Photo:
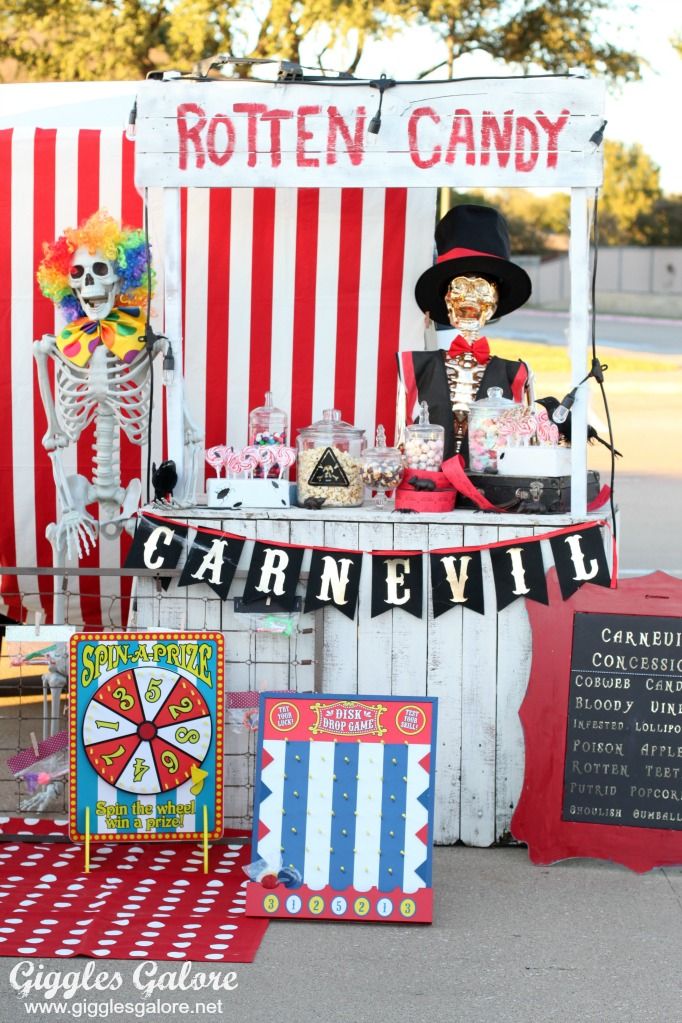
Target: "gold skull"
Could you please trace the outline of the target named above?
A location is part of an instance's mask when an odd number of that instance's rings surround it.
[[[488,322],[494,314],[498,304],[498,287],[492,280],[472,275],[463,275],[454,278],[450,283],[445,296],[445,303],[447,307],[451,325],[458,326],[465,322],[481,326]]]

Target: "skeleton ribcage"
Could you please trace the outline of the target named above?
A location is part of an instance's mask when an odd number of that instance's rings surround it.
[[[69,438],[75,441],[86,427],[95,420],[98,413],[113,415],[121,429],[132,443],[142,444],[145,438],[149,414],[150,381],[148,361],[143,358],[131,368],[108,354],[103,372],[95,373],[88,367],[80,368],[59,360],[56,364],[56,407],[61,427]]]

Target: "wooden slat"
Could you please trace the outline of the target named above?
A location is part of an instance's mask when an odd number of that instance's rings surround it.
[[[358,654],[357,674],[358,678],[357,693],[390,695],[392,670],[391,663],[392,612],[387,612],[375,618],[371,618],[371,583],[372,567],[370,558],[366,557],[363,562],[357,618],[358,636],[357,650]],[[393,549],[393,526],[387,522],[378,522],[373,525],[362,523],[358,531],[359,547],[364,551]]]
[[[336,609],[331,608],[324,611],[321,617],[323,618],[321,644],[318,644],[321,660],[318,666],[318,680],[322,690],[343,694],[347,693],[352,694],[358,692],[358,634],[357,617],[351,620]],[[324,546],[357,550],[360,545],[357,522],[339,522],[326,520],[324,524]],[[362,575],[366,574],[370,567],[368,558],[363,558]]]
[[[466,844],[474,846],[490,846],[495,840],[495,772],[496,676],[497,658],[495,594],[489,558],[484,555],[483,560],[484,597],[486,612],[484,616],[468,614],[463,630],[462,679],[462,751],[461,838]],[[464,530],[464,546],[494,543],[499,530],[492,527],[467,526]]]
[[[460,830],[462,727],[462,639],[463,629],[474,614],[456,607],[434,620],[430,588],[430,570],[427,574],[427,617],[428,639],[427,662],[427,695],[438,697],[438,708],[434,839],[437,844],[452,844],[460,839]],[[428,548],[433,549],[461,546],[463,542],[463,527],[444,524],[431,524],[428,529]]]
[[[393,695],[408,696],[423,696],[427,694],[427,630],[425,626],[426,615],[428,575],[426,558],[422,555],[422,568],[424,589],[422,611],[423,617],[419,619],[405,611],[397,609],[390,613],[392,620],[391,667],[391,691]],[[428,544],[428,527],[421,524],[413,524],[409,522],[398,522],[394,527],[393,544],[396,550],[425,550]]]
[[[524,600],[518,599],[497,615],[497,677],[495,831],[496,841],[509,839],[512,814],[520,793],[523,780],[524,742],[518,711],[524,695],[529,675],[531,652],[531,634]],[[499,540],[510,540],[529,535],[521,527],[499,529]]]

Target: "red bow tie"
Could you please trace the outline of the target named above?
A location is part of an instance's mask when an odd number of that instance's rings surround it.
[[[481,338],[470,344],[463,336],[459,335],[452,341],[447,354],[451,358],[461,354],[468,353],[473,355],[478,363],[482,365],[486,364],[489,360],[491,355],[488,340],[485,338]]]

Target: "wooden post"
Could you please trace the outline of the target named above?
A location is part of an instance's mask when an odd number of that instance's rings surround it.
[[[569,255],[571,296],[570,301],[569,342],[573,387],[585,376],[590,317],[589,300],[589,234],[588,201],[590,189],[581,187],[571,189],[571,225]],[[577,392],[572,410],[571,473],[571,515],[581,519],[586,515],[587,493],[587,409],[588,395],[587,386],[582,386]]]
[[[164,331],[169,340],[175,361],[174,381],[166,390],[168,457],[175,462],[178,475],[178,490],[181,483],[184,465],[183,378],[182,303],[181,282],[181,236],[180,193],[178,188],[164,188],[163,193],[163,203],[165,238],[164,253],[164,285],[165,319]]]

